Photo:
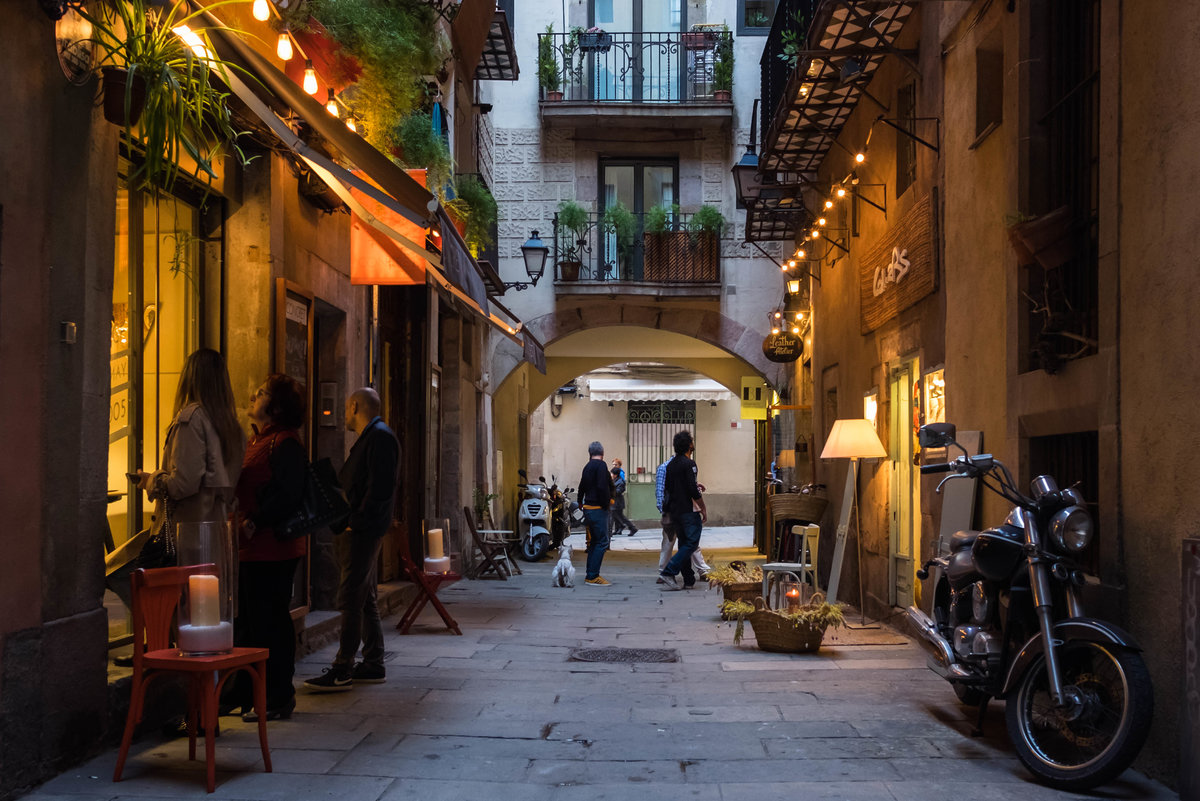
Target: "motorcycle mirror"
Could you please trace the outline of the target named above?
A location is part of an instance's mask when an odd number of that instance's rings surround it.
[[[542,484],[546,484],[546,478],[543,476],[539,476],[539,480]]]
[[[523,478],[527,479],[527,474],[525,470],[523,469],[519,469],[518,471],[518,475]]]
[[[919,445],[924,448],[931,448],[944,447],[955,443],[956,429],[955,425],[951,423],[931,423],[919,427]]]

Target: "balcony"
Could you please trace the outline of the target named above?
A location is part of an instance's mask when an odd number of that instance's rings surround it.
[[[624,32],[539,34],[539,54],[552,60],[557,69],[553,83],[546,83],[549,76],[539,69],[542,80],[540,108],[542,118],[548,125],[575,126],[593,124],[602,119],[605,125],[627,120],[638,125],[653,117],[659,125],[676,126],[681,124],[732,121],[733,115],[731,92],[717,90],[713,72],[720,76],[720,52],[731,52],[732,33],[721,30],[695,30],[687,32]]]
[[[691,214],[680,214],[663,232],[653,233],[645,232],[645,214],[635,214],[636,226],[632,240],[625,249],[620,248],[615,234],[604,230],[598,213],[588,213],[586,229],[578,231],[561,226],[556,213],[553,223],[553,263],[556,294],[561,295],[610,295],[616,293],[666,297],[700,298],[721,296],[720,239],[716,234],[690,230]]]

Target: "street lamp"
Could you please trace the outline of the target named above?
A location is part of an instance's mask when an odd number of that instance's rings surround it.
[[[504,282],[504,289],[514,288],[519,291],[531,286],[535,286],[543,274],[549,249],[540,239],[538,230],[533,230],[530,237],[521,247],[526,271],[531,281],[525,282]]]
[[[747,149],[739,161],[731,169],[734,178],[737,202],[743,206],[750,207],[754,206],[758,200],[763,188],[763,177],[759,171],[759,158],[756,152],[756,128],[758,99],[756,98],[752,107],[750,140],[747,144]]]

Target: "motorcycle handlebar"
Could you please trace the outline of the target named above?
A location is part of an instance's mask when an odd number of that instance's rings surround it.
[[[939,463],[937,464],[920,465],[920,474],[930,474],[952,472],[955,466],[951,463]]]

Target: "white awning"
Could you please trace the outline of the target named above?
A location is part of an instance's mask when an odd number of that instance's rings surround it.
[[[736,400],[736,395],[717,382],[707,378],[674,380],[622,378],[588,378],[588,397],[594,401],[636,401],[681,400],[712,401]]]

